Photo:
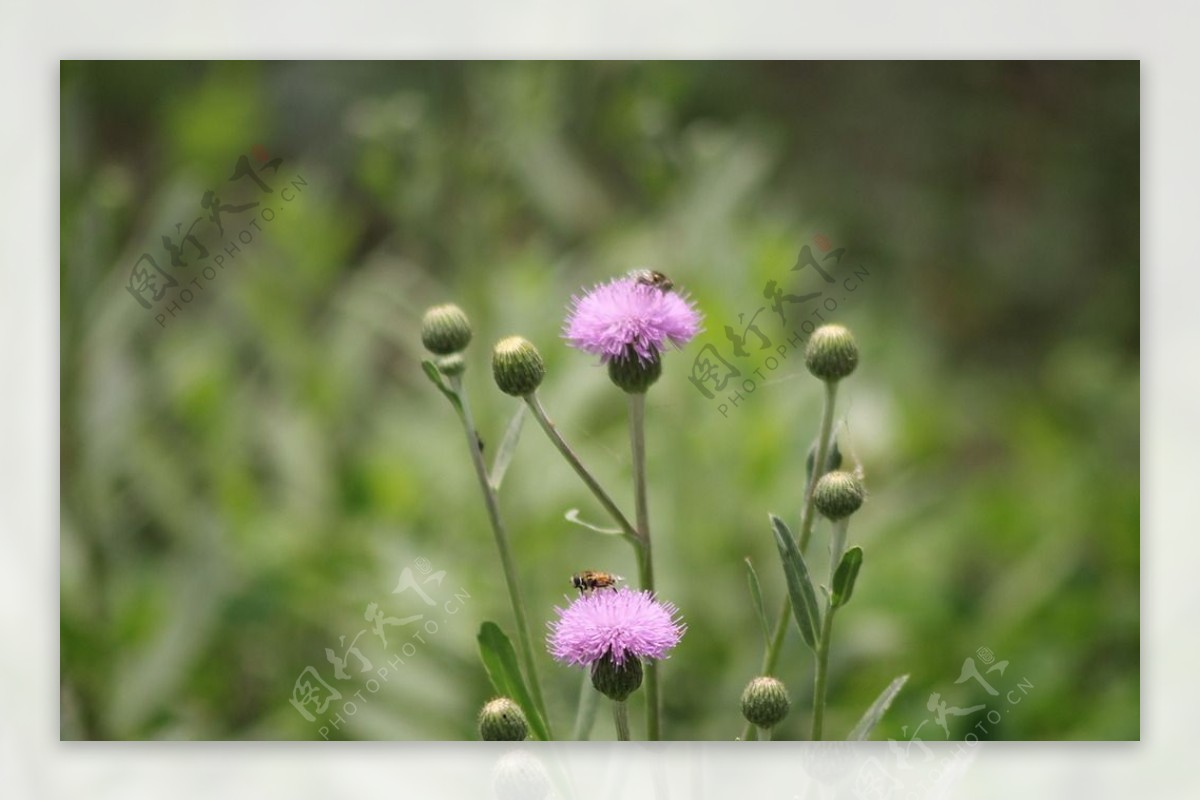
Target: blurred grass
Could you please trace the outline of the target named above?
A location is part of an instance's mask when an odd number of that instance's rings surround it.
[[[842,733],[896,673],[913,676],[875,736],[905,739],[928,718],[931,692],[961,708],[989,701],[975,685],[955,684],[964,660],[984,646],[1009,663],[1002,686],[1027,676],[1034,689],[985,736],[1003,739],[1135,739],[1139,732],[1139,75],[1136,63],[833,63],[318,64],[63,62],[61,143],[62,738],[318,738],[288,702],[296,676],[309,664],[331,678],[323,651],[360,631],[368,602],[404,612],[392,590],[402,567],[424,556],[471,598],[333,737],[472,739],[476,710],[491,694],[473,640],[485,618],[513,631],[487,523],[453,413],[420,373],[419,317],[425,306],[453,299],[475,323],[467,381],[486,442],[498,443],[515,403],[492,387],[487,352],[498,337],[519,331],[540,346],[550,369],[542,397],[561,428],[622,503],[631,501],[623,400],[589,358],[565,348],[557,336],[565,303],[578,288],[639,265],[655,265],[692,293],[707,316],[708,334],[676,356],[649,397],[651,498],[660,593],[683,609],[689,632],[664,669],[667,737],[727,740],[740,730],[737,699],[762,657],[741,560],[752,557],[773,610],[784,592],[765,514],[794,518],[821,390],[793,359],[725,418],[685,380],[696,350],[759,306],[768,279],[788,286],[797,250],[823,233],[871,274],[836,317],[856,330],[864,359],[841,393],[842,442],[865,467],[871,498],[850,529],[867,554],[854,601],[838,618],[827,730]],[[305,191],[164,329],[123,290],[133,260],[189,214],[255,143],[286,159],[279,175],[304,175]],[[535,427],[528,426],[502,496],[535,627],[543,625],[581,567],[637,575],[627,548],[563,522],[568,507],[597,522],[604,516]],[[780,671],[797,703],[778,736],[800,738],[806,730],[812,659],[792,631]],[[540,666],[557,729],[569,728],[579,676],[545,658]],[[952,736],[962,737],[977,719],[950,719]]]

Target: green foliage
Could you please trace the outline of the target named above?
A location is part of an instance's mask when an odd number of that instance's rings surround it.
[[[870,735],[903,687],[908,682],[909,675],[905,674],[894,679],[872,704],[854,727],[847,739],[853,741],[860,741],[868,739]]]
[[[838,608],[845,605],[851,598],[857,577],[863,561],[863,553],[861,548],[856,545],[846,550],[841,559],[834,575],[830,601],[833,608]]]
[[[481,657],[493,686],[499,695],[512,698],[524,713],[535,736],[542,741],[550,739],[545,724],[532,698],[520,670],[515,651],[510,640],[496,624],[490,621],[484,621],[477,637]]]
[[[771,635],[771,626],[768,619],[763,598],[760,582],[751,560],[747,558],[745,562],[749,587],[754,609],[765,640],[769,642]]]
[[[798,548],[794,537],[786,525],[776,516],[770,514],[770,521],[786,581],[787,590],[792,609],[792,616],[806,644],[815,650],[822,624],[821,613],[806,563]]]

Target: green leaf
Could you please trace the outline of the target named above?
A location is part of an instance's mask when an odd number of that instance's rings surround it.
[[[835,434],[831,439],[827,450],[826,467],[822,474],[836,470],[841,466],[843,459]],[[813,470],[815,460],[816,442],[810,448],[806,458],[806,481],[811,483]]]
[[[745,560],[749,585],[754,607],[766,640],[769,645],[771,638],[771,633],[763,599],[760,583],[749,556]]]
[[[815,651],[816,647],[817,635],[820,630],[821,620],[818,604],[806,565],[797,547],[794,537],[784,522],[774,515],[769,515],[784,571],[795,619],[805,642]]]
[[[579,509],[573,508],[566,512],[564,516],[567,521],[588,529],[594,532],[606,535],[620,535],[624,534],[623,529],[602,527],[586,521],[579,517]]]
[[[433,384],[441,391],[460,413],[462,412],[461,402],[456,392],[446,386],[441,373],[434,362],[426,359],[422,361],[422,367],[426,375]]]
[[[497,451],[490,473],[490,482],[495,490],[499,490],[505,474],[514,454],[521,432],[527,405],[521,402],[510,421]]]
[[[527,688],[519,668],[515,651],[511,642],[498,625],[486,620],[481,626],[478,637],[481,658],[497,693],[512,699],[521,707],[535,736],[543,741],[550,740],[548,732]]]
[[[832,594],[829,600],[834,608],[842,607],[850,600],[863,559],[863,553],[861,547],[853,546],[845,552],[834,574]]]
[[[893,680],[889,685],[877,698],[855,726],[847,738],[850,741],[862,741],[867,739],[871,732],[888,709],[896,696],[909,678],[909,674],[904,674]]]

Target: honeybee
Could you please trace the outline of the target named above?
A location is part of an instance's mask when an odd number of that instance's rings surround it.
[[[637,283],[656,287],[665,292],[671,290],[674,285],[673,281],[663,273],[658,271],[646,269],[635,269],[630,272],[629,276],[635,279]]]
[[[609,588],[615,590],[618,582],[623,580],[623,577],[600,571],[585,570],[573,575],[571,584],[580,591],[581,595],[586,595],[598,589]]]

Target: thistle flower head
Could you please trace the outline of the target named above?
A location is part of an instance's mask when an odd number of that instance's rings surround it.
[[[674,292],[626,276],[600,284],[580,296],[573,296],[562,335],[572,347],[600,356],[606,364],[615,359],[637,358],[642,363],[653,362],[669,343],[680,348],[701,331],[701,316],[690,299]]]
[[[651,592],[622,588],[616,591],[600,590],[576,599],[564,610],[558,608],[559,618],[549,624],[548,648],[553,657],[561,663],[576,665],[590,665],[607,656],[615,665],[623,665],[627,658],[663,659],[682,637],[686,627],[678,618],[678,609],[672,604],[657,600]]]

